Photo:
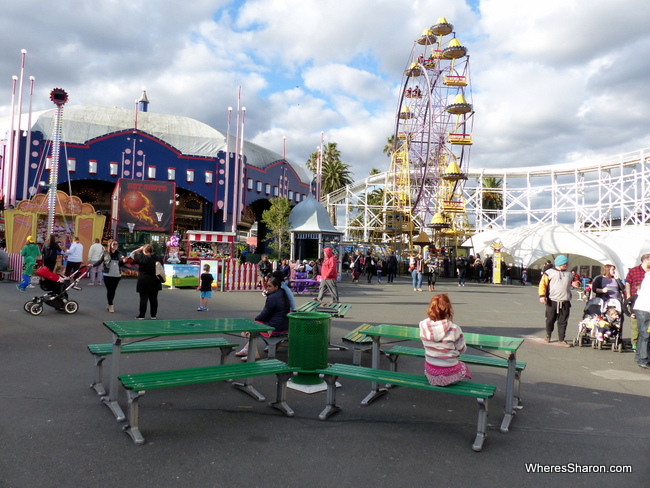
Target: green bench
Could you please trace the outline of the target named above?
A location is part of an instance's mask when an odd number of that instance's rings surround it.
[[[262,361],[175,370],[119,375],[119,379],[127,393],[129,408],[127,422],[123,429],[132,439],[135,444],[144,444],[144,439],[139,428],[139,399],[149,390],[225,381],[258,376],[277,375],[277,392],[276,401],[271,403],[272,407],[282,411],[285,415],[290,417],[294,415],[293,410],[286,404],[286,383],[299,368],[289,366],[278,360],[265,360]],[[241,389],[246,389],[245,385],[234,383],[232,384]]]
[[[238,345],[230,342],[222,338],[209,338],[207,339],[193,339],[158,341],[145,341],[123,344],[121,348],[121,353],[167,352],[183,350],[215,348],[221,348],[221,364],[224,364],[227,357]],[[103,363],[106,357],[112,354],[113,348],[113,344],[89,344],[88,348],[94,359],[95,365],[95,379],[94,383],[90,385],[101,397],[107,394],[103,385]]]
[[[373,342],[371,337],[362,332],[374,326],[367,324],[363,324],[342,337],[343,342],[349,345],[353,351],[353,365],[359,366],[361,363],[361,353],[372,349],[372,344]]]
[[[345,317],[345,316],[351,308],[352,304],[334,303],[324,305],[320,302],[316,300],[312,300],[302,304],[296,308],[295,312],[324,312],[329,313],[335,317]]]
[[[325,369],[316,370],[318,374],[323,374],[327,385],[327,405],[319,416],[319,420],[326,420],[330,415],[342,409],[336,404],[336,382],[338,377],[342,377],[375,382],[383,382],[406,387],[410,387],[442,393],[447,393],[476,398],[479,406],[479,410],[476,437],[472,446],[473,451],[481,451],[486,437],[486,433],[488,410],[488,400],[494,396],[496,386],[463,381],[444,387],[431,385],[425,376],[400,372],[369,368],[359,366],[339,364],[334,364]]]
[[[404,346],[395,346],[390,349],[381,351],[387,356],[390,361],[390,365],[391,371],[397,371],[397,361],[400,355],[425,358],[425,352],[423,348],[410,347]],[[461,354],[458,359],[468,364],[508,369],[508,364],[507,359],[495,356],[486,356]],[[520,379],[521,373],[526,367],[527,363],[524,361],[516,361],[515,386],[515,395],[516,403],[514,408],[522,409],[522,403],[519,395],[520,389]]]

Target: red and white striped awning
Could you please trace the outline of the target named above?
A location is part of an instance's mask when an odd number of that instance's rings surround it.
[[[218,242],[235,243],[235,233],[224,233],[205,231],[187,231],[187,238],[189,241],[212,242]]]

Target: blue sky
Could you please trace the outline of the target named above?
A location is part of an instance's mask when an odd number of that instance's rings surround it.
[[[319,144],[321,131],[325,131],[325,141],[338,143],[343,159],[360,179],[372,168],[387,170],[389,162],[382,152],[387,137],[393,132],[402,75],[415,39],[442,15],[455,26],[456,36],[469,48],[475,113],[470,166],[491,168],[544,165],[593,158],[649,147],[650,59],[644,54],[650,51],[650,6],[642,0],[533,0],[525,2],[506,0],[451,1],[447,0],[194,0],[181,6],[174,0],[108,0],[97,2],[26,0],[5,5],[0,24],[0,110],[0,117],[10,116],[11,76],[19,73],[20,49],[28,50],[25,76],[36,76],[34,110],[52,108],[47,93],[56,86],[68,90],[70,103],[130,107],[146,85],[152,111],[188,116],[225,131],[228,106],[236,107],[238,86],[242,86],[242,103],[247,109],[246,138],[280,153],[286,136],[288,158],[302,165]]]

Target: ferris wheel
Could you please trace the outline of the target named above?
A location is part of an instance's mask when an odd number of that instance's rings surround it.
[[[425,30],[415,42],[403,75],[401,92],[397,110],[394,137],[394,149],[385,187],[386,230],[414,232],[425,227],[431,227],[441,236],[458,235],[467,229],[467,218],[462,193],[472,140],[473,114],[468,51],[455,36],[452,25],[442,16],[436,24]]]

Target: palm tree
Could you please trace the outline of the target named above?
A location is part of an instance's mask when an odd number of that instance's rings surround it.
[[[323,149],[323,156],[322,160],[323,168],[327,162],[339,160],[341,155],[336,143],[328,143]],[[318,152],[313,152],[310,156],[306,163],[307,168],[311,173],[316,174],[317,170],[318,160]]]
[[[494,219],[498,213],[494,212],[489,212],[486,210],[502,210],[503,206],[503,199],[502,192],[489,191],[490,189],[495,190],[502,190],[502,179],[493,177],[484,177],[482,184],[483,189],[482,198],[482,208],[487,216]]]
[[[383,150],[384,154],[391,158],[393,153],[396,149],[395,144],[395,138],[394,134],[391,134],[387,139],[387,143]]]
[[[329,160],[323,163],[322,173],[321,190],[322,194],[325,195],[344,187],[353,182],[349,168],[349,165],[341,162],[339,158],[336,160]]]

